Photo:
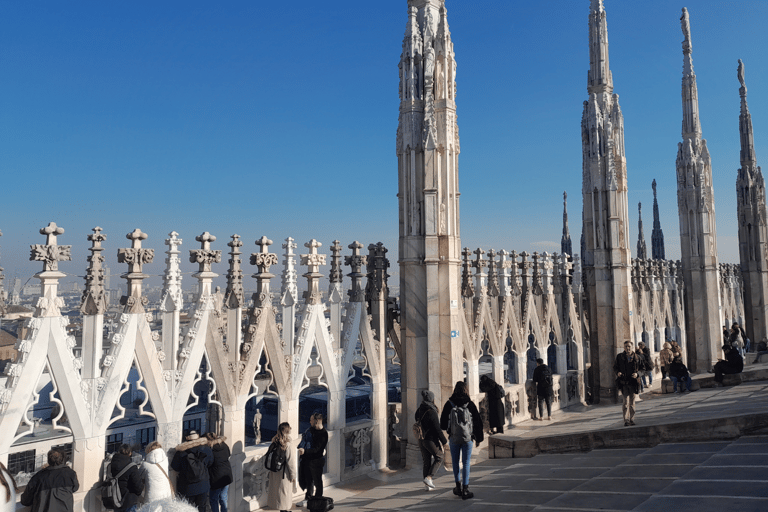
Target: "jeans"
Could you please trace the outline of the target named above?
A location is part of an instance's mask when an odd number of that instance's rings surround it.
[[[423,478],[435,476],[436,473],[443,461],[444,454],[441,448],[432,441],[430,440],[420,440],[419,444],[423,460]]]
[[[472,441],[462,444],[455,444],[449,440],[449,444],[452,458],[454,478],[455,482],[460,483],[465,486],[469,486],[470,466],[471,455],[473,446]],[[459,475],[459,463],[460,457],[463,461],[463,465],[461,471],[461,479]]]
[[[681,384],[681,390],[682,388],[682,382],[685,382],[687,391],[691,391],[692,380],[689,376],[687,377],[680,378],[673,376],[670,375],[670,379],[672,380],[673,384],[673,392],[677,392],[677,388],[678,380],[682,381]]]
[[[546,403],[547,412],[547,416],[551,418],[551,412],[552,396],[545,396],[547,397],[538,396],[537,398],[539,414],[539,418],[543,418],[543,407]]]
[[[228,489],[229,485],[219,489],[211,489],[209,493],[209,499],[211,507],[211,512],[228,512]]]
[[[641,376],[642,384],[644,388],[652,385],[652,381],[653,377],[652,374],[652,370],[648,370],[650,371],[644,371]],[[646,375],[648,379],[648,383],[646,385]]]

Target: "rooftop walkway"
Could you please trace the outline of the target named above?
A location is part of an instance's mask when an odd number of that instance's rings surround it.
[[[464,501],[452,495],[453,475],[442,469],[435,479],[437,491],[425,492],[420,467],[408,470],[376,473],[327,489],[326,494],[336,499],[336,510],[390,510],[514,512],[595,511],[656,511],[695,512],[768,511],[768,381],[744,381],[741,385],[712,388],[681,394],[661,394],[659,383],[638,402],[634,427],[624,427],[620,404],[586,407],[555,414],[552,421],[527,421],[493,438],[474,453],[470,487],[477,497]],[[746,372],[761,371],[768,365],[747,366]],[[488,449],[498,458],[488,459]]]

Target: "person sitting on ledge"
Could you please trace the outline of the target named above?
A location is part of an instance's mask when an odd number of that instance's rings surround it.
[[[673,362],[670,364],[669,371],[670,378],[673,383],[673,393],[678,393],[677,387],[678,381],[680,381],[681,393],[682,391],[683,383],[685,383],[686,389],[689,393],[691,390],[692,381],[690,377],[689,372],[685,365],[682,362],[682,360],[679,356],[674,358]]]
[[[723,386],[723,379],[725,374],[737,374],[743,372],[743,359],[737,350],[730,345],[723,345],[722,349],[723,349],[725,356],[725,360],[720,359],[718,362],[710,372],[715,374],[715,380],[719,386]]]

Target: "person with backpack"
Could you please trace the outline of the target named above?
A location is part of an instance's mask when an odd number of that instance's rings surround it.
[[[414,434],[417,438],[423,461],[423,480],[427,491],[435,490],[436,486],[432,480],[443,461],[445,452],[444,447],[447,447],[448,442],[440,426],[437,407],[434,402],[434,393],[428,390],[422,390],[423,401],[415,414]]]
[[[213,464],[213,455],[206,438],[201,438],[197,432],[191,430],[184,443],[178,445],[171,463],[171,468],[178,472],[177,487],[178,494],[184,497],[201,512],[206,512],[209,505],[209,497],[210,485],[208,468]]]
[[[126,444],[121,444],[117,452],[113,454],[109,467],[109,476],[116,479],[120,492],[121,500],[119,504],[115,503],[116,507],[111,509],[117,512],[134,512],[138,506],[141,495],[144,489],[144,481],[143,476],[137,464],[133,462],[132,455],[132,448]]]
[[[505,413],[504,402],[505,392],[502,386],[487,375],[482,375],[480,378],[479,387],[480,391],[486,394],[488,409],[488,418],[490,431],[493,433],[503,433],[505,420]]]
[[[62,451],[54,448],[47,453],[48,466],[34,474],[28,483],[20,499],[22,506],[31,507],[30,512],[73,512],[74,504],[73,494],[80,488],[76,472],[66,464],[67,460],[66,454]]]
[[[279,425],[277,433],[272,440],[265,463],[269,471],[268,504],[269,508],[285,512],[291,509],[293,504],[293,489],[296,482],[296,471],[294,467],[294,450],[291,445],[291,427],[289,423],[285,422]]]
[[[299,484],[301,488],[306,490],[305,495],[306,504],[309,509],[310,499],[323,497],[323,482],[322,477],[325,464],[325,451],[328,441],[328,432],[323,426],[324,417],[322,413],[316,411],[310,418],[310,427],[303,433],[298,452],[300,456],[299,477]]]
[[[453,394],[445,404],[441,414],[440,423],[441,429],[447,431],[449,435],[449,443],[456,486],[452,492],[466,501],[474,496],[468,486],[469,482],[472,447],[473,438],[477,447],[484,440],[483,425],[480,415],[476,406],[470,399],[466,382],[458,381],[455,386]],[[460,477],[459,468],[460,458],[463,462]]]
[[[210,491],[209,496],[210,504],[212,512],[228,512],[228,485],[234,481],[230,460],[231,452],[226,442],[226,437],[222,436],[218,436],[214,433],[210,432],[205,434],[213,455],[213,463],[209,470]]]
[[[146,446],[146,456],[142,464],[141,468],[145,476],[145,502],[151,502],[166,498],[172,497],[175,493],[169,476],[168,459],[166,454],[159,442],[155,441]]]
[[[543,409],[545,403],[547,410],[547,420],[551,420],[551,408],[553,396],[553,380],[551,371],[541,358],[536,359],[537,366],[534,370],[532,380],[536,385],[536,392],[539,415],[532,419],[540,421],[543,420]]]

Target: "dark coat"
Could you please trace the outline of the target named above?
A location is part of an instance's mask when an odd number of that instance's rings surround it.
[[[300,456],[299,465],[299,476],[298,483],[301,489],[307,489],[309,481],[306,479],[310,478],[308,469],[309,467],[322,468],[325,462],[324,454],[328,441],[328,431],[324,428],[320,429],[316,429],[311,426],[302,434],[302,440],[299,446],[304,448],[304,453]]]
[[[633,378],[632,374],[639,374],[640,370],[640,361],[638,355],[632,351],[628,357],[625,351],[617,355],[613,370],[616,374],[621,373],[622,375],[616,379],[617,387],[625,397],[632,393],[636,395],[639,391],[639,385],[638,378]]]
[[[415,414],[415,420],[420,421],[425,442],[430,440],[438,446],[446,444],[447,440],[441,429],[437,412],[437,407],[434,403],[423,401]]]
[[[741,373],[743,370],[743,358],[736,349],[730,349],[726,355],[726,362],[725,369],[722,373],[732,374]]]
[[[209,492],[210,488],[210,482],[208,477],[200,481],[195,481],[194,475],[187,459],[188,453],[194,453],[203,463],[209,469],[213,462],[213,455],[206,438],[195,439],[178,445],[171,463],[171,468],[178,472],[176,488],[178,494],[187,497],[195,496]]]
[[[139,503],[141,495],[144,489],[144,477],[137,464],[128,470],[118,479],[118,483],[123,500],[121,507],[114,510],[117,512],[124,512]],[[113,477],[117,476],[126,466],[133,462],[131,456],[125,455],[118,452],[112,456],[112,461],[110,465],[111,475]]]
[[[546,398],[554,395],[552,384],[548,384],[545,378],[547,374],[552,375],[551,371],[545,363],[537,366],[534,370],[532,380],[536,384],[537,390],[537,396]]]
[[[689,377],[689,372],[686,366],[681,362],[677,362],[673,361],[669,367],[669,375],[674,377],[680,380]]]
[[[488,412],[489,426],[491,429],[495,428],[502,433],[505,422],[504,391],[502,387],[489,377],[485,376],[481,378],[479,387],[480,391],[486,393],[488,404]]]
[[[65,464],[57,466],[50,466],[41,470],[32,476],[20,500],[23,506],[31,506],[31,512],[72,512],[74,504],[73,495],[79,488],[79,483],[75,471]]]
[[[476,406],[467,395],[458,395],[454,393],[445,404],[440,417],[440,426],[442,430],[449,431],[450,413],[453,408],[453,404],[460,406],[467,404],[473,420],[473,438],[478,446],[484,439],[483,424],[478,410]]]
[[[221,489],[233,482],[233,475],[231,465],[229,460],[231,455],[230,449],[226,443],[226,437],[222,437],[210,442],[210,446],[213,454],[213,463],[209,469],[210,489]]]

